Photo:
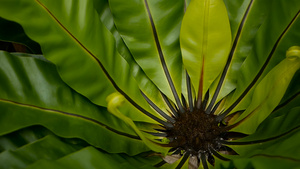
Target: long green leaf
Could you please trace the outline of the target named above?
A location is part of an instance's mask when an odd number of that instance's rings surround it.
[[[273,114],[269,117],[263,122],[255,133],[238,141],[234,141],[235,143],[230,143],[229,146],[235,150],[240,156],[233,156],[231,162],[227,162],[219,160],[216,161],[216,167],[223,166],[229,166],[227,168],[242,168],[247,166],[251,168],[266,168],[266,166],[272,166],[272,168],[294,168],[294,166],[299,166],[300,162],[299,156],[300,152],[298,148],[300,143],[296,140],[299,140],[299,120],[298,116],[300,111],[299,107],[293,108],[283,109]],[[292,108],[299,103],[299,98],[290,103]]]
[[[257,33],[254,41],[255,45],[251,53],[244,62],[239,72],[238,76],[237,87],[234,94],[232,101],[229,108],[228,108],[230,112],[233,109],[238,105],[238,107],[234,110],[243,110],[250,104],[253,91],[255,84],[258,84],[269,71],[281,61],[283,60],[285,55],[285,51],[291,46],[298,45],[299,43],[298,39],[299,37],[298,33],[293,33],[298,31],[299,27],[299,2],[289,3],[284,3],[284,1],[274,1],[270,7],[270,13],[266,19]],[[284,11],[285,12],[280,14],[276,11]],[[298,5],[294,5],[294,3],[298,4]]]
[[[231,32],[226,8],[222,0],[207,0],[203,1],[197,0],[192,0],[188,9],[187,10],[183,20],[180,36],[181,45],[184,65],[190,76],[195,90],[198,95],[198,99],[202,99],[204,95],[212,83],[218,76],[221,72],[225,65],[227,57],[228,56],[231,44]]]
[[[300,134],[299,130],[297,130],[282,138],[271,141],[258,144],[242,145],[243,147],[236,145],[237,146],[230,146],[243,156],[241,157],[243,158],[247,157],[247,159],[244,159],[244,165],[248,164],[247,163],[246,161],[251,161],[251,163],[257,163],[261,165],[263,165],[259,159],[258,161],[254,158],[260,157],[264,157],[265,160],[269,160],[265,162],[269,164],[269,166],[274,166],[271,168],[277,168],[276,165],[285,166],[288,168],[293,168],[291,167],[295,165],[299,166],[300,160],[300,152],[298,148],[295,147],[299,147],[299,138]],[[270,164],[271,160],[274,161],[278,161],[275,166],[272,162]],[[234,162],[235,164],[235,159]]]
[[[254,140],[260,140],[269,139],[273,138],[274,139],[299,127],[300,125],[299,118],[297,118],[300,110],[299,107],[300,96],[295,97],[290,103],[283,108],[281,108],[274,112],[265,120],[261,123],[259,127],[255,133],[247,137],[247,141]],[[244,140],[239,140],[242,141]]]
[[[58,135],[64,137],[78,137],[97,147],[100,147],[110,152],[125,152],[129,154],[136,154],[148,150],[143,143],[127,125],[110,114],[103,108],[95,105],[88,100],[71,89],[62,81],[56,71],[55,67],[50,63],[29,57],[17,57],[5,52],[0,52],[1,83],[0,96],[1,111],[0,116],[1,126],[0,131],[1,135],[30,125],[41,124],[51,130]],[[109,142],[106,140],[112,140]]]
[[[47,11],[39,1],[3,1],[1,7],[1,16],[16,21],[22,25],[27,35],[39,43],[46,58],[55,63],[63,79],[72,87],[77,91],[87,96],[96,103],[102,105],[106,105],[105,98],[104,96],[109,94],[115,91],[110,84],[98,64],[88,52],[70,32],[57,20],[51,15],[50,11]],[[17,11],[19,12],[13,12],[16,15],[12,15],[13,10]],[[24,8],[24,6],[29,6],[28,8]],[[78,65],[81,65],[79,70]],[[29,20],[25,18],[32,18]],[[91,72],[98,72],[96,73],[89,73]],[[79,28],[81,27],[75,26],[73,26]],[[56,52],[53,52],[54,48]],[[46,34],[42,32],[47,32]],[[60,12],[66,11],[64,10]]]
[[[165,94],[174,101],[174,91],[177,91],[177,95],[181,93],[182,65],[180,54],[179,39],[179,32],[184,10],[184,5],[183,1],[170,2],[166,0],[160,1],[150,1],[146,0],[136,1],[132,0],[128,1],[116,0],[109,0],[110,5],[116,26],[118,31],[121,35],[137,63],[141,66],[145,73],[158,87]],[[172,87],[170,80],[173,82],[175,90],[169,88]]]
[[[270,0],[259,0],[261,1],[253,0],[237,1],[233,1],[223,0],[227,8],[232,33],[233,43],[229,57],[230,65],[227,74],[226,74],[224,82],[217,100],[219,101],[221,99],[236,88],[236,83],[238,78],[239,70],[242,64],[246,58],[252,51],[255,36],[261,25],[265,20],[268,15],[270,8]]]
[[[291,49],[287,52],[294,51],[298,51],[299,54],[295,56],[289,56],[269,72],[264,78],[257,86],[254,90],[252,101],[249,106],[246,110],[236,121],[242,120],[243,122],[233,129],[233,131],[244,132],[242,133],[250,134],[254,132],[258,126],[276,107],[280,102],[292,78],[295,73],[300,67],[300,51],[299,47],[294,48],[296,49]]]
[[[267,119],[263,121],[257,129],[256,132],[242,139],[240,139],[236,141],[228,142],[229,145],[247,145],[263,143],[269,141],[275,140],[279,138],[281,138],[290,133],[300,128],[299,118],[296,117],[299,115],[299,105],[296,103],[299,103],[300,97],[298,96],[284,108],[281,108],[271,114]],[[240,147],[240,152],[245,151],[250,151],[249,147]]]
[[[159,107],[164,110],[166,110],[165,105],[160,96],[160,92],[153,82],[149,79],[140,67],[136,62],[133,57],[125,43],[123,39],[117,30],[114,22],[113,21],[113,17],[109,7],[108,1],[106,0],[94,0],[95,5],[94,6],[98,13],[100,18],[103,23],[112,34],[113,34],[116,41],[116,46],[118,51],[122,56],[126,60],[130,67],[130,71],[136,80],[139,86],[140,90],[144,93]],[[141,112],[136,112],[136,110],[132,109],[128,110],[134,115],[129,117],[134,120],[139,120],[135,117],[140,116]]]
[[[4,17],[19,22],[24,28],[26,33],[33,39],[40,43],[45,57],[56,64],[58,70],[63,80],[73,88],[87,97],[96,104],[102,105],[106,105],[105,98],[111,93],[117,90],[121,93],[137,107],[140,111],[152,111],[143,98],[135,81],[129,71],[129,67],[125,60],[116,52],[114,39],[111,34],[100,21],[91,1],[81,1],[75,2],[67,1],[58,1],[58,3],[54,3],[42,0],[31,1],[21,0],[16,0],[12,1],[4,1],[2,5],[0,14]],[[142,120],[155,122],[146,116]],[[13,12],[14,15],[11,14],[11,10],[19,12]],[[27,5],[26,11],[22,8]],[[80,70],[77,66],[81,65]],[[25,18],[32,18],[29,20]]]
[[[273,161],[279,162],[276,166],[291,166],[290,169],[294,165],[299,165],[299,160],[293,160],[294,158],[287,157],[289,150],[283,148],[289,146],[284,143],[284,140],[290,137],[293,137],[295,132],[299,132],[300,125],[298,116],[300,111],[299,106],[300,97],[296,96],[289,100],[289,102],[279,106],[268,118],[261,123],[256,132],[242,139],[241,139],[227,143],[231,147],[239,153],[241,157],[237,156],[233,157],[232,156],[233,162],[227,162],[220,160],[216,159],[216,167],[220,169],[220,166],[228,166],[222,168],[228,168],[241,167],[243,161],[243,165],[251,167],[252,163],[257,165],[260,163],[268,165],[273,165]],[[273,151],[277,150],[277,147],[272,149],[269,154],[265,154],[263,150],[269,146],[274,144],[277,145],[282,146],[282,151],[274,155]],[[298,142],[294,141],[292,146],[296,149]],[[264,163],[256,158],[262,158],[266,160]],[[255,152],[253,156],[252,152]]]

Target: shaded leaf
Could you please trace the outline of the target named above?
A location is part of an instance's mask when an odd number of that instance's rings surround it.
[[[24,168],[34,162],[41,159],[54,160],[58,159],[81,148],[81,147],[74,145],[69,145],[65,143],[64,143],[54,136],[53,135],[49,135],[34,142],[26,145],[15,150],[8,150],[0,153],[0,167],[4,169],[7,168]]]
[[[148,168],[150,169],[155,167],[152,167],[146,163],[142,163],[138,161],[134,161],[130,160],[130,162],[128,162],[130,158],[136,158],[134,157],[129,157],[117,154],[109,154],[98,150],[92,147],[86,147],[86,148],[55,161],[49,161],[41,160],[27,168],[33,169],[36,168],[52,168],[55,166],[63,168],[70,168],[87,169],[85,168],[94,169],[103,168],[108,169],[112,169],[123,168],[127,169],[134,168]]]
[[[15,150],[20,147],[38,140],[50,134],[52,134],[50,131],[42,127],[38,126],[33,126],[26,128],[4,135],[0,136],[0,152],[7,150]]]
[[[1,17],[0,18],[0,40],[5,41],[20,43],[27,46],[31,51],[32,52],[36,54],[42,54],[39,44],[31,40],[25,33],[22,27],[18,24],[14,22],[9,21]]]

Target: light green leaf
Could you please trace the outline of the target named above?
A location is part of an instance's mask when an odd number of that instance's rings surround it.
[[[246,134],[250,134],[254,132],[258,126],[275,108],[280,102],[292,78],[295,73],[300,67],[300,52],[300,48],[296,46],[290,48],[287,52],[287,58],[271,70],[257,86],[254,90],[254,92],[251,103],[244,113],[239,117],[236,121],[242,120],[242,123],[238,124],[232,131],[242,132]],[[299,51],[299,52],[291,55],[288,53],[294,51]]]
[[[226,8],[222,0],[207,0],[203,1],[197,0],[192,0],[183,19],[180,36],[180,40],[182,51],[184,65],[188,72],[191,78],[194,87],[197,94],[199,89],[205,93],[213,82],[221,72],[225,65],[231,45],[231,35],[229,22]],[[203,80],[203,87],[199,87],[201,84]]]
[[[121,120],[122,120],[135,131],[135,132],[143,141],[149,148],[156,152],[159,152],[163,154],[164,155],[166,155],[170,148],[171,147],[164,147],[154,142],[154,140],[151,140],[144,135],[137,127],[132,120],[121,113],[118,109],[118,107],[125,103],[125,99],[121,94],[117,93],[114,93],[107,97],[108,105],[108,111]]]

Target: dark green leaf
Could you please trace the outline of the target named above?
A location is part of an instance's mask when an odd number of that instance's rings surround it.
[[[31,51],[32,52],[36,54],[42,54],[39,44],[31,40],[25,33],[22,27],[18,24],[14,22],[12,22],[0,17],[0,40],[5,41],[20,43],[26,45]]]
[[[100,147],[110,152],[125,152],[129,154],[136,154],[148,150],[143,143],[128,126],[109,113],[103,108],[93,104],[88,100],[71,89],[64,83],[61,80],[57,73],[55,68],[51,63],[42,61],[31,57],[17,57],[5,52],[1,52],[0,63],[1,72],[0,77],[2,82],[0,90],[0,100],[1,108],[0,119],[1,123],[0,134],[5,134],[24,127],[37,124],[41,124],[51,130],[58,135],[65,137],[78,137],[97,147]],[[132,148],[128,148],[131,143]]]
[[[51,169],[56,166],[62,168],[91,169],[105,168],[106,169],[112,169],[125,168],[123,169],[139,168],[150,169],[155,167],[152,167],[144,161],[142,162],[136,159],[136,157],[131,157],[126,156],[117,154],[109,154],[98,150],[92,147],[86,147],[86,148],[64,157],[60,159],[55,161],[51,161],[41,160],[30,166],[29,169],[47,168]],[[138,159],[140,157],[138,156],[137,156]]]
[[[181,93],[182,73],[182,65],[179,42],[179,32],[184,11],[184,1],[170,1],[166,0],[160,1],[150,1],[146,0],[142,1],[135,1],[109,0],[112,12],[117,29],[120,34],[129,48],[135,60],[139,64],[146,74],[158,87],[164,94],[174,101],[174,90],[169,88],[172,86],[170,80],[171,80],[177,92],[177,95]],[[169,77],[172,79],[167,79]]]

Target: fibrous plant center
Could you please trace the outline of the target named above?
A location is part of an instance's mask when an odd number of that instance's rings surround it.
[[[173,128],[168,131],[168,136],[171,141],[170,146],[180,148],[187,151],[195,155],[201,153],[208,153],[211,148],[218,151],[221,145],[219,141],[222,137],[226,131],[225,127],[219,124],[215,119],[215,115],[211,114],[207,114],[201,110],[195,110],[192,112],[187,111],[185,114],[180,114],[179,118],[177,118]]]

